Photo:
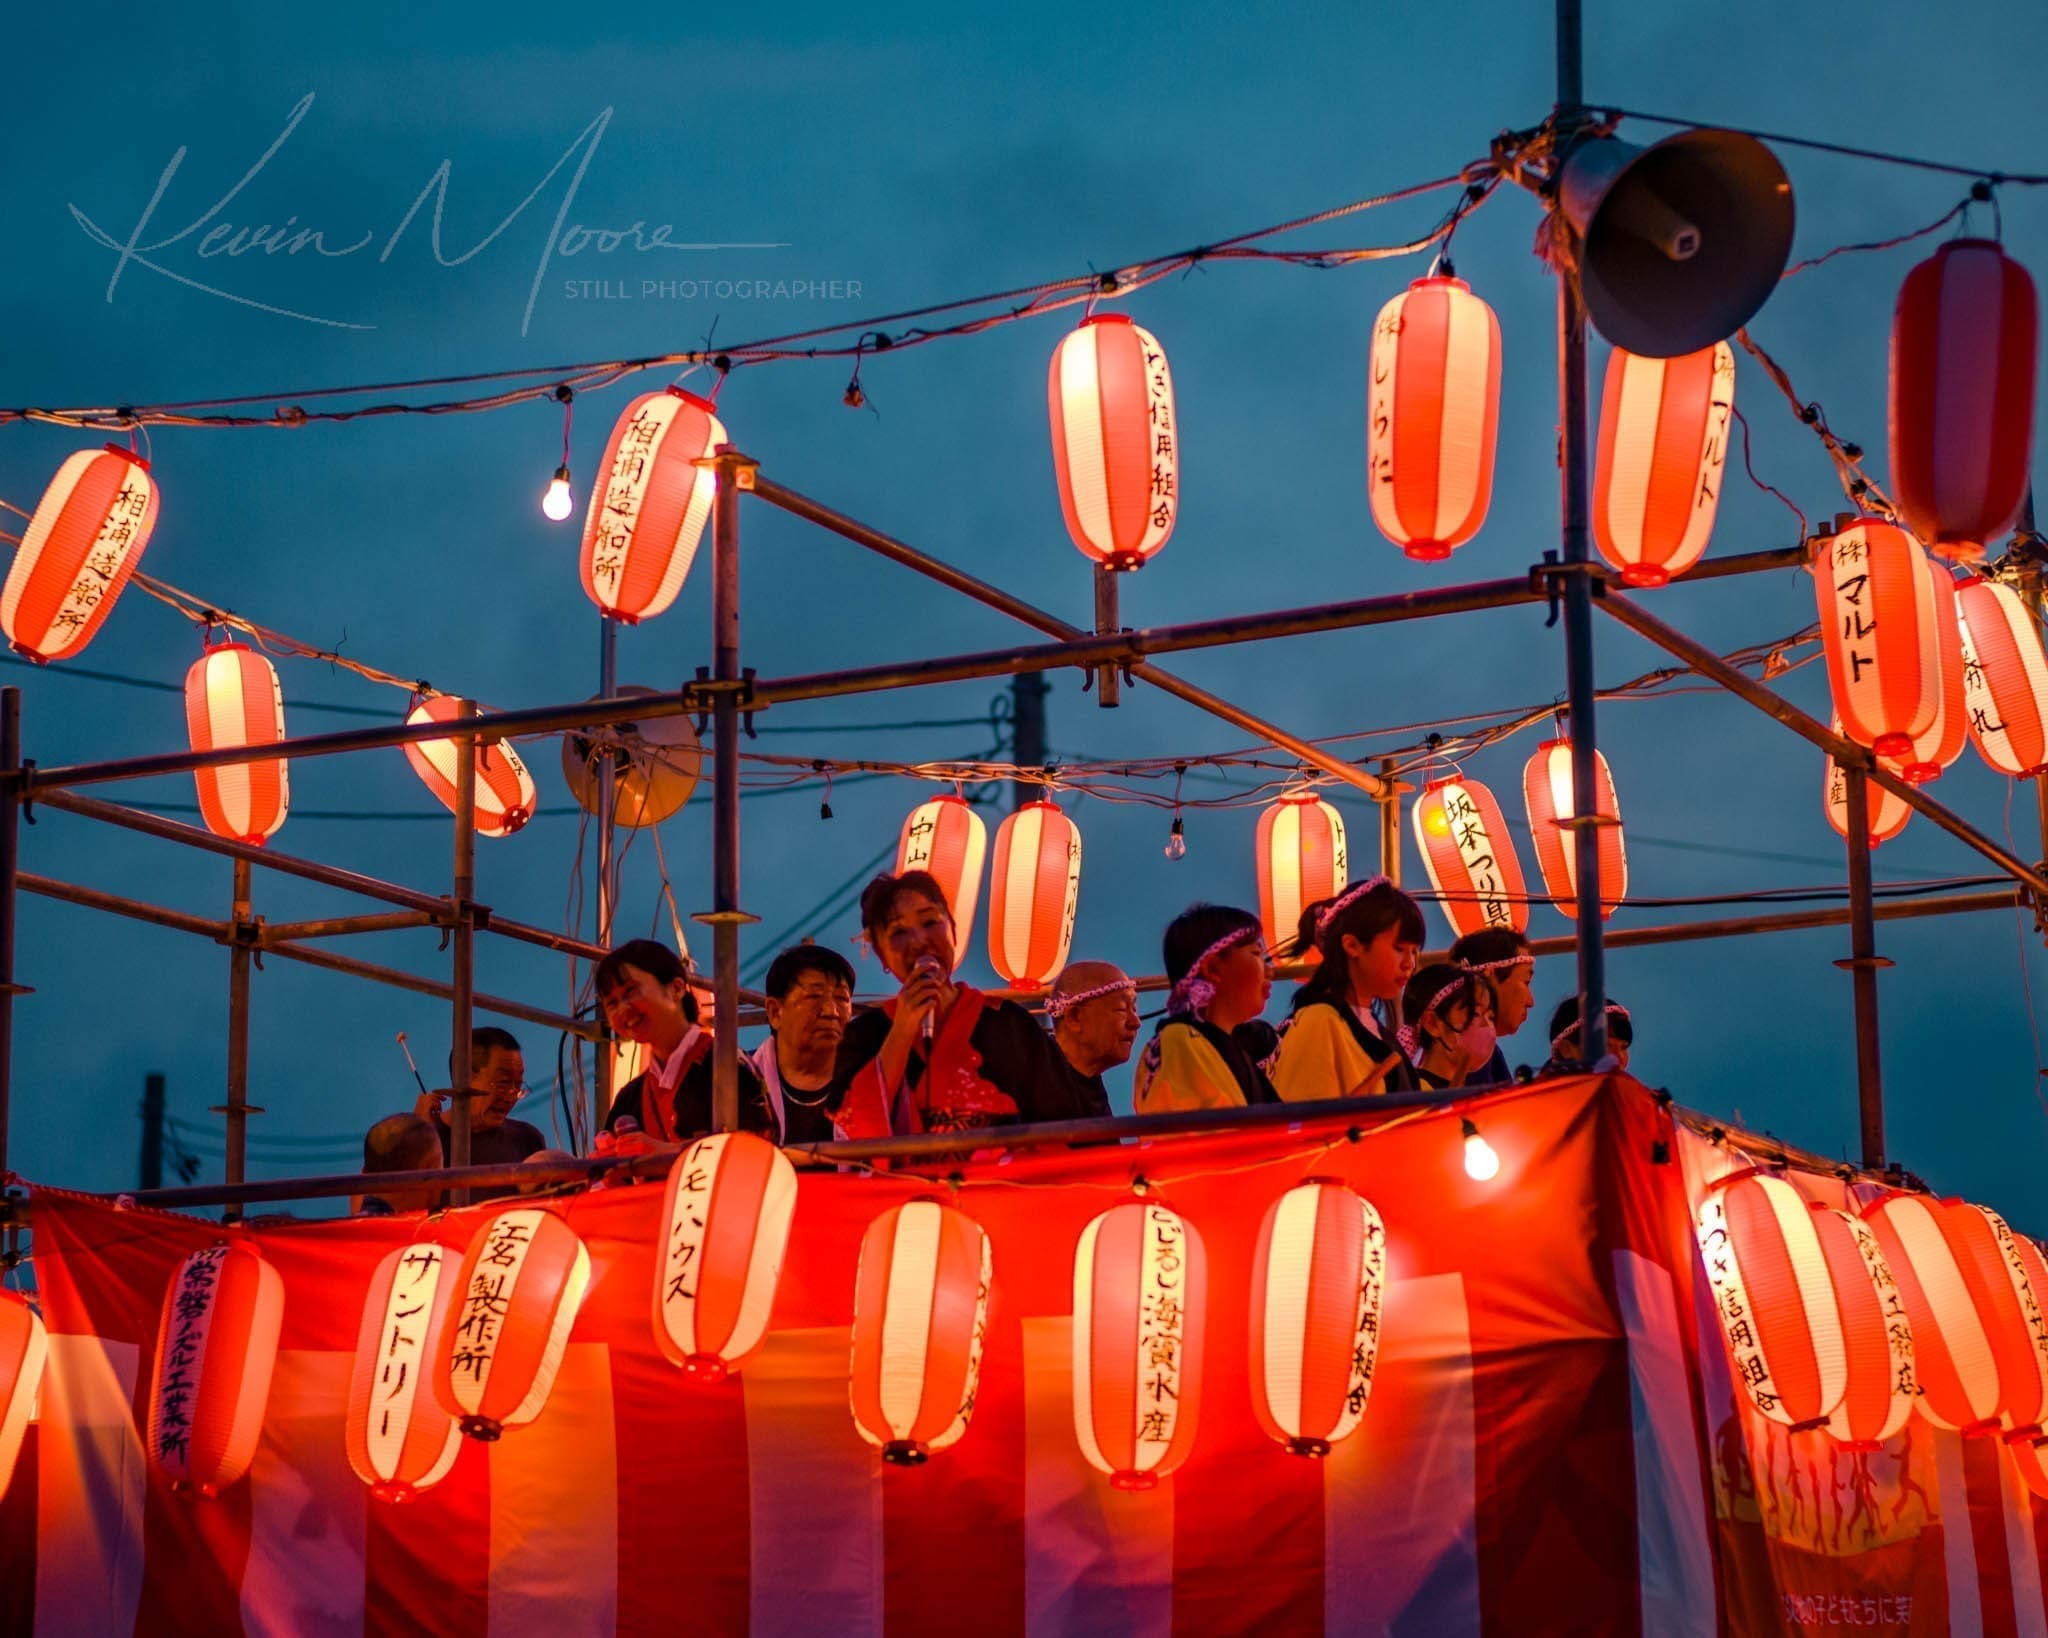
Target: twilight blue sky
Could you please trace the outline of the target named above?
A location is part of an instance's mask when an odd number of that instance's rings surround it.
[[[458,9],[215,7],[206,23],[143,8],[108,42],[45,9],[18,18],[0,301],[12,319],[0,400],[12,405],[153,402],[613,357],[750,337],[1136,260],[1448,172],[1550,104],[1550,7],[1035,8],[1030,14],[783,5],[749,15],[504,5]],[[158,430],[152,438],[163,511],[145,568],[272,626],[504,707],[592,693],[598,622],[576,584],[574,525],[548,525],[535,504],[560,438],[557,410],[532,404],[486,415],[274,431]],[[1128,306],[1170,349],[1185,436],[1181,522],[1166,553],[1125,589],[1125,619],[1143,625],[1516,573],[1555,540],[1553,289],[1529,251],[1537,212],[1507,189],[1459,233],[1459,269],[1498,311],[1506,344],[1499,463],[1489,524],[1448,566],[1410,566],[1371,527],[1362,485],[1363,363],[1372,314],[1422,266],[1220,266],[1143,291]],[[1588,5],[1587,90],[1595,100],[2019,170],[2048,169],[2037,82],[2048,15],[2030,6],[1702,7]],[[829,362],[740,371],[721,403],[733,437],[778,479],[1084,622],[1090,582],[1062,527],[1045,442],[1044,365],[1066,316],[871,362],[872,415],[842,408],[845,367]],[[23,900],[12,1164],[33,1178],[100,1189],[132,1185],[142,1075],[164,1069],[174,1117],[203,1124],[224,1078],[226,954],[178,934]],[[1891,1149],[1930,1179],[2048,1228],[2035,1204],[2047,1137],[2014,919],[1987,916],[1880,928]],[[1617,954],[1610,983],[1637,1015],[1639,1071],[1683,1099],[1833,1155],[1856,1141],[1845,936],[1830,932]],[[1623,797],[1636,891],[1673,896],[1840,880],[1814,752],[1735,701],[1707,694],[1606,709],[1600,731]],[[1563,686],[1561,641],[1523,610],[1183,658],[1177,669],[1307,733],[1328,734],[1550,700]],[[744,658],[765,676],[1005,644],[1014,625],[756,506],[745,517]],[[408,1100],[393,1031],[407,1029],[430,1072],[446,1048],[442,1006],[276,961],[256,979],[250,1086],[263,1139],[352,1133]],[[1165,814],[1086,800],[1072,806],[1087,845],[1075,951],[1155,971],[1162,923],[1196,896],[1251,902],[1253,810],[1190,814],[1186,860],[1164,860]],[[1840,260],[1785,287],[1753,328],[1882,473],[1886,329],[1912,249]],[[280,848],[438,890],[448,871],[449,828],[395,751],[299,764]],[[892,838],[916,788],[842,782],[821,825],[815,788],[747,801],[743,899],[770,931],[790,927]],[[23,836],[23,867],[217,916],[227,909],[229,865],[49,812]],[[45,764],[182,747],[177,696],[19,668],[28,752]],[[1962,180],[1782,149],[1799,198],[1798,255],[1920,226],[1961,196]],[[997,683],[786,709],[772,750],[904,758],[987,754],[983,726],[840,736],[835,724],[985,716]],[[1061,759],[1225,750],[1244,736],[1140,687],[1112,714],[1056,676],[1050,740]],[[204,215],[311,98],[301,123],[215,222],[316,227],[342,256],[198,256],[202,227],[121,273],[73,212],[126,241],[174,151],[187,150],[142,237],[163,240]],[[1654,607],[1718,649],[1789,634],[1814,618],[1808,580],[1794,572],[1658,593]],[[543,817],[514,839],[479,844],[479,896],[508,915],[559,925],[578,845],[574,817]],[[1738,382],[1760,471],[1821,517],[1840,504],[1824,457],[1745,358]],[[183,621],[132,590],[80,664],[176,683],[198,649]],[[670,614],[624,637],[621,680],[670,687],[708,659],[708,576],[700,567]],[[579,162],[565,227],[671,223],[673,240],[786,242],[787,249],[541,257]],[[400,696],[302,661],[285,664],[289,726],[300,733],[358,722],[298,702],[402,710]],[[723,304],[642,293],[644,279],[857,280],[858,299]],[[0,440],[0,496],[27,506],[81,435],[16,424]],[[1790,545],[1789,514],[1731,476],[1713,550]],[[1919,820],[1875,859],[1880,880],[1975,873],[1973,857]],[[560,961],[485,940],[479,987],[562,1005]],[[709,804],[695,800],[663,833],[684,912],[708,905]],[[1433,198],[1304,234],[1301,244],[1350,245],[1412,237],[1442,208]],[[2007,824],[2007,786],[1968,754],[1937,790],[1993,834]],[[2048,199],[2005,189],[2006,243],[2048,274]],[[278,921],[360,907],[259,871],[258,909]],[[627,385],[578,400],[579,502]],[[644,932],[657,916],[653,847],[633,847],[622,925]],[[352,939],[352,953],[444,974],[429,935]],[[1655,651],[1603,621],[1603,684],[1660,664]],[[1514,809],[1527,736],[1467,765]],[[435,260],[430,204],[379,257],[439,165],[450,164],[440,252],[453,266]],[[568,804],[553,746],[532,748],[545,810]],[[1825,711],[1825,679],[1811,666],[1782,684],[1806,709]],[[554,1042],[521,1025],[536,1086],[553,1077]],[[1538,972],[1539,1020],[1573,982],[1563,960]],[[98,794],[189,805],[186,779]],[[1371,808],[1338,794],[1361,859],[1372,851]],[[2020,791],[2009,820],[2032,855],[2033,796]],[[543,178],[607,108],[601,140]],[[571,295],[578,280],[607,280],[629,300]],[[847,948],[845,911],[807,929]],[[273,1140],[253,1173],[286,1171]]]

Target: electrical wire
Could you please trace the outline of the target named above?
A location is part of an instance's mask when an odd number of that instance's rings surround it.
[[[2013,173],[1897,154],[1891,152],[1705,121],[1705,128],[1729,130],[1758,140],[1901,166],[1984,180],[1995,185],[2008,184],[2023,186],[2048,185],[2048,174]],[[1603,111],[1612,118],[1629,118],[1657,124],[1686,127],[1701,127],[1703,122],[1685,118],[1603,105]]]

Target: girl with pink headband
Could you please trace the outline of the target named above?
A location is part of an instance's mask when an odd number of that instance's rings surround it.
[[[1444,1090],[1482,1079],[1496,1044],[1493,1016],[1494,990],[1488,976],[1452,962],[1437,962],[1420,969],[1409,982],[1404,993],[1404,1013],[1411,1021],[1401,1032],[1401,1040],[1415,1066],[1418,1084],[1422,1090]]]
[[[1544,1076],[1581,1073],[1582,1044],[1580,1034],[1579,998],[1574,994],[1559,1004],[1550,1021],[1551,1046],[1550,1057],[1540,1072]],[[1609,1050],[1620,1070],[1628,1070],[1633,1041],[1632,1016],[1621,1003],[1609,1001],[1605,1007]]]
[[[1166,971],[1173,984],[1166,1015],[1140,1058],[1134,1081],[1134,1108],[1141,1114],[1183,1109],[1235,1107],[1278,1101],[1273,1086],[1233,1032],[1260,1017],[1271,991],[1271,971],[1259,918],[1245,909],[1198,903],[1170,922],[1163,939]]]
[[[1296,994],[1272,1072],[1275,1089],[1287,1101],[1308,1101],[1415,1089],[1414,1073],[1393,1037],[1402,989],[1415,966],[1425,935],[1421,912],[1415,901],[1382,876],[1355,883],[1319,909],[1315,926],[1321,962]]]

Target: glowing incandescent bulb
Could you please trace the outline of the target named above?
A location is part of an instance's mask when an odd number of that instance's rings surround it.
[[[1462,1121],[1463,1143],[1463,1163],[1467,1176],[1475,1181],[1486,1182],[1497,1176],[1500,1168],[1500,1160],[1498,1154],[1481,1134],[1473,1120],[1466,1118]]]
[[[566,521],[574,510],[570,468],[565,464],[556,469],[543,497],[541,505],[544,515],[552,521]]]

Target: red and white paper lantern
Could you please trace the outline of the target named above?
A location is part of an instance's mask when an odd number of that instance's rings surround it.
[[[1569,918],[1577,916],[1577,832],[1564,822],[1577,817],[1571,740],[1562,737],[1542,742],[1525,767],[1523,782],[1526,808],[1538,864],[1553,906]],[[1611,771],[1604,755],[1595,749],[1596,787],[1593,812],[1605,822],[1598,827],[1600,908],[1603,920],[1611,916],[1627,895],[1627,866],[1618,802]]]
[[[1340,892],[1349,877],[1345,828],[1338,810],[1310,792],[1285,795],[1263,811],[1257,824],[1256,853],[1259,908],[1268,950],[1286,949],[1296,937],[1303,910]]]
[[[2025,1283],[2023,1292],[2016,1289],[2030,1337],[2034,1340],[2037,1359],[2043,1371],[2048,1372],[2048,1293],[2048,1258],[2034,1241],[2007,1228],[2001,1219],[1996,1219],[2002,1248]],[[2017,1422],[2008,1412],[2008,1440],[2048,1441],[2048,1432],[2041,1424],[2048,1421],[2048,1378],[2044,1378],[2043,1399],[2031,1427]]]
[[[1342,1183],[1312,1178],[1284,1193],[1266,1212],[1254,1257],[1250,1315],[1250,1382],[1254,1411],[1263,1430],[1293,1454],[1319,1458],[1356,1430],[1368,1404],[1376,1364],[1385,1281],[1386,1236],[1380,1215],[1372,1205]]]
[[[692,1378],[715,1383],[737,1369],[762,1341],[772,1312],[797,1195],[796,1169],[774,1144],[748,1133],[725,1133],[696,1140],[670,1170],[664,1199],[663,1230],[653,1283],[653,1323],[656,1340],[665,1356]]]
[[[945,793],[917,806],[906,818],[899,839],[896,873],[922,869],[938,881],[954,921],[955,968],[965,961],[978,907],[987,848],[987,829],[981,817],[961,795]]]
[[[443,1246],[423,1241],[394,1249],[379,1263],[365,1298],[348,1394],[345,1442],[351,1468],[379,1501],[408,1502],[446,1477],[459,1455],[462,1437],[454,1421],[438,1402],[432,1384],[432,1367],[456,1292],[454,1260]]]
[[[48,1353],[46,1329],[39,1313],[21,1293],[0,1289],[0,1494],[6,1491],[37,1402]]]
[[[1933,723],[1940,704],[1943,675],[1935,585],[1918,544],[1903,529],[1875,518],[1863,518],[1813,543],[1812,568],[1832,700],[1846,737],[1884,756],[1902,759]]]
[[[184,685],[189,744],[194,751],[231,747],[267,746],[283,741],[285,732],[280,680],[268,659],[246,644],[228,642],[210,647],[188,671]],[[196,769],[195,778],[202,819],[211,832],[228,839],[260,845],[282,826],[289,808],[288,766],[282,759]]]
[[[674,603],[712,513],[716,484],[714,468],[696,465],[728,440],[710,402],[672,386],[663,392],[644,394],[628,404],[614,426],[588,507],[582,540],[581,575],[585,592],[604,614],[627,625],[659,615]]]
[[[1200,1406],[1207,1267],[1201,1238],[1194,1227],[1161,1203],[1135,1200],[1117,1205],[1088,1223],[1074,1258],[1073,1403],[1077,1438],[1085,1460],[1119,1489],[1148,1490],[1186,1461],[1195,1440]]]
[[[2000,1383],[2001,1421],[2011,1437],[2040,1438],[2044,1414],[2048,1414],[2048,1319],[2044,1317],[2031,1266],[2018,1238],[2001,1217],[1990,1209],[1954,1199],[1943,1201],[1943,1209],[1958,1221],[1960,1241],[1972,1258],[1966,1272],[1980,1299]]]
[[[1050,801],[1038,801],[1025,804],[1002,821],[997,833],[992,871],[988,948],[991,963],[1012,987],[1035,990],[1048,987],[1067,963],[1077,905],[1081,863],[1081,838],[1077,827]]]
[[[187,1256],[179,1265],[163,1301],[150,1394],[147,1429],[148,1458],[175,1489],[211,1498],[246,1475],[257,1449],[276,1356],[283,1305],[282,1276],[247,1242],[222,1243]]]
[[[1853,1448],[1872,1448],[1900,1432],[1911,1414],[1918,1391],[1910,1320],[1897,1284],[1870,1228],[1860,1218],[1816,1204],[1812,1209],[1814,1226],[1827,1265],[1841,1320],[1845,1348],[1846,1386],[1842,1400],[1826,1423],[1830,1437]]]
[[[531,775],[509,741],[477,744],[475,787],[475,829],[479,836],[502,837],[516,832],[532,818],[537,804],[537,791]],[[440,803],[453,814],[457,808],[458,745],[452,738],[409,742],[403,749],[414,771]],[[407,724],[454,722],[458,704],[453,696],[436,695],[417,701],[406,718]]]
[[[1866,779],[1865,788],[1869,846],[1874,848],[1898,835],[1909,821],[1912,811],[1906,802],[1891,792]],[[1848,836],[1848,775],[1831,756],[1824,759],[1824,810],[1831,829],[1846,840]],[[1842,732],[1840,719],[1830,714],[1830,728],[1839,736]]]
[[[1456,777],[1431,781],[1420,794],[1412,809],[1415,838],[1441,911],[1456,937],[1491,927],[1526,932],[1528,905],[1523,874],[1501,808],[1490,790],[1479,782]]]
[[[1114,570],[1136,570],[1164,547],[1175,525],[1178,502],[1178,431],[1170,373],[1164,349],[1155,337],[1122,313],[1090,315],[1057,346],[1050,365],[1048,393],[1053,451],[1063,512],[1073,542],[1087,557]]]
[[[454,1306],[434,1358],[435,1391],[440,1404],[468,1436],[488,1442],[535,1419],[544,1409],[590,1281],[590,1257],[581,1239],[559,1215],[536,1207],[504,1209],[474,1233],[456,1278]]]
[[[984,1230],[961,1212],[933,1201],[909,1201],[878,1216],[863,1236],[857,1272],[852,1340],[851,1409],[859,1434],[893,1465],[915,1465],[959,1440],[969,1425],[977,1390],[992,1281],[992,1253]]]
[[[2010,777],[2032,777],[2048,769],[2048,669],[2040,629],[2017,594],[2001,583],[1973,576],[1956,588],[1962,649],[1966,728],[1981,757],[1995,770]]]
[[[1881,759],[1886,770],[1916,786],[1936,779],[1959,758],[1967,739],[1965,672],[1957,588],[1946,564],[1921,554],[1921,564],[1933,588],[1940,679],[1933,719],[1925,730],[1914,737],[1910,750],[1902,757]]]
[[[0,625],[14,651],[37,662],[68,658],[83,650],[103,623],[138,564],[157,520],[158,497],[145,460],[110,444],[101,450],[76,452],[63,462],[32,514],[0,593]]]
[[[1931,1197],[1895,1192],[1869,1205],[1862,1215],[1875,1234],[1905,1304],[1914,1339],[1919,1412],[1937,1426],[1967,1433],[1995,1430],[2002,1407],[1999,1364],[1991,1339],[1996,1317],[1990,1311],[1991,1287],[1979,1276],[1965,1221]]]
[[[1594,476],[1593,533],[1598,550],[1630,586],[1655,587],[1685,573],[1699,561],[1708,544],[1718,503],[1734,401],[1735,365],[1732,348],[1721,342],[1698,352],[1670,359],[1643,357],[1615,348],[1606,369]]]

